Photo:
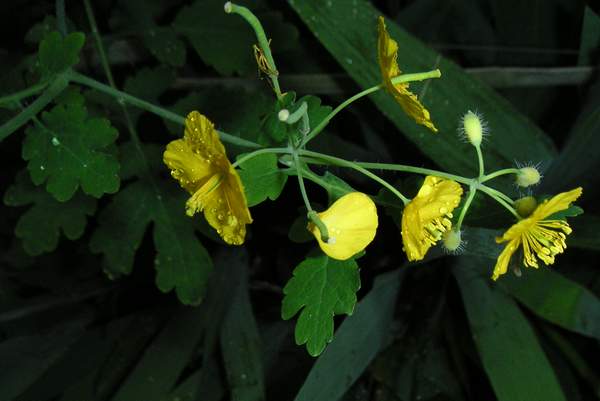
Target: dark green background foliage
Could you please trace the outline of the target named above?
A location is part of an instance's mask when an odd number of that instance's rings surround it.
[[[583,185],[582,214],[573,219],[568,249],[551,268],[523,269],[521,278],[509,273],[494,284],[489,277],[500,248],[493,239],[512,222],[503,209],[478,195],[465,222],[466,248],[462,256],[448,256],[434,248],[423,263],[409,265],[400,249],[399,210],[390,195],[362,177],[337,168],[316,166],[305,172],[310,197],[319,210],[353,188],[377,196],[380,225],[376,239],[359,258],[341,262],[325,257],[305,229],[306,219],[293,170],[271,153],[251,160],[240,168],[253,218],[244,247],[227,247],[200,216],[190,219],[183,213],[186,197],[161,161],[164,145],[182,135],[182,119],[193,108],[208,116],[225,133],[266,146],[283,146],[291,130],[275,117],[280,109],[266,80],[259,77],[252,49],[254,33],[240,17],[223,13],[223,0],[163,1],[96,0],[86,1],[3,1],[0,6],[0,98],[32,88],[28,94],[0,104],[0,161],[2,170],[0,224],[0,401],[216,401],[220,400],[539,401],[583,401],[600,399],[600,273],[596,262],[600,248],[600,156],[599,13],[592,1],[476,0],[277,0],[244,1],[264,24],[279,70],[286,106],[306,100],[313,128],[338,103],[381,80],[376,60],[376,16],[385,14],[391,36],[399,42],[399,65],[405,73],[441,68],[442,79],[412,85],[441,131],[435,136],[405,116],[390,96],[379,92],[343,111],[310,146],[319,151],[352,160],[413,164],[469,175],[476,173],[475,152],[455,134],[460,116],[469,109],[483,113],[491,133],[482,146],[488,169],[511,167],[514,162],[539,164],[545,179],[531,193],[542,196]],[[166,119],[84,84],[79,73],[175,113]],[[412,196],[420,184],[419,177],[381,172],[382,176]],[[231,161],[250,151],[241,145],[225,144]],[[497,184],[512,197],[523,195],[508,179]],[[88,6],[93,10],[99,32],[93,32]]]

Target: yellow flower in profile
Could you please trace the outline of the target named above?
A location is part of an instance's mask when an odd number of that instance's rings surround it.
[[[509,242],[497,259],[493,274],[492,279],[497,280],[499,276],[506,273],[511,257],[522,244],[523,248],[523,266],[538,268],[538,258],[547,265],[554,264],[556,254],[563,253],[566,248],[566,235],[570,234],[572,230],[566,221],[558,219],[546,219],[552,215],[566,209],[582,194],[582,187],[567,192],[561,193],[548,200],[546,200],[537,207],[530,216],[513,225],[500,237],[496,238],[496,243]]]
[[[169,168],[173,177],[179,181],[180,185],[192,195],[186,203],[186,212],[188,216],[192,216],[199,211],[203,211],[208,222],[228,244],[240,245],[244,242],[246,231],[246,225],[252,222],[240,177],[227,158],[225,149],[212,123],[203,115],[196,111],[192,111],[186,118],[185,123],[184,137],[169,143],[163,155],[163,161]]]
[[[451,229],[452,212],[459,204],[463,191],[461,186],[454,181],[432,176],[427,176],[417,195],[407,204],[403,212],[401,224],[402,232],[403,246],[409,261],[415,261],[422,260],[431,246],[441,239],[444,233]]]
[[[333,259],[344,260],[348,259],[365,248],[374,239],[378,223],[378,219],[376,207],[370,197],[363,193],[351,192],[338,199],[325,211],[317,214],[327,228],[329,236],[328,242],[322,241],[319,229],[314,224],[309,223],[308,228],[316,238],[323,252]]]
[[[425,126],[434,132],[438,131],[431,120],[429,111],[421,104],[416,95],[409,90],[409,83],[404,83],[394,84],[391,79],[398,76],[402,73],[397,63],[398,43],[391,38],[387,31],[384,18],[381,15],[378,20],[378,59],[381,72],[383,79],[383,83],[388,91],[400,105],[404,111],[418,123]]]

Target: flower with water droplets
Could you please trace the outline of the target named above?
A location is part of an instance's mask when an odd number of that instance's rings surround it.
[[[403,212],[401,224],[402,232],[403,246],[409,261],[415,261],[422,260],[431,246],[435,245],[452,226],[451,220],[453,211],[459,204],[463,191],[461,186],[454,181],[432,176],[427,176],[417,195],[407,204]]]
[[[341,260],[346,260],[367,247],[371,243],[375,236],[378,225],[378,218],[375,204],[368,195],[358,192],[351,192],[338,199],[325,211],[317,214],[326,227],[329,235],[329,240],[325,243],[321,238],[321,234],[319,230],[313,223],[309,223],[308,228],[317,240],[322,250],[331,258]]]
[[[228,244],[240,245],[244,242],[246,231],[246,225],[252,222],[240,177],[227,158],[225,149],[211,121],[197,111],[193,111],[186,117],[185,124],[184,137],[173,141],[168,144],[163,156],[163,162],[171,169],[171,174],[191,196],[186,203],[186,215],[191,216],[202,210],[208,222]]]
[[[566,248],[565,238],[573,231],[565,220],[548,218],[552,215],[568,208],[582,193],[582,187],[567,192],[561,193],[551,198],[546,200],[536,207],[529,217],[521,220],[508,229],[501,237],[496,238],[496,243],[509,242],[499,256],[491,279],[496,280],[507,271],[510,259],[522,244],[523,250],[523,266],[538,268],[538,258],[546,265],[554,264],[556,254],[563,253]]]
[[[378,59],[384,85],[386,89],[395,99],[399,103],[403,110],[419,124],[424,125],[432,131],[437,133],[437,129],[431,120],[429,111],[422,105],[415,94],[410,91],[408,83],[403,83],[393,84],[392,79],[402,74],[397,63],[398,45],[396,41],[391,38],[387,31],[384,18],[381,15],[378,20]]]

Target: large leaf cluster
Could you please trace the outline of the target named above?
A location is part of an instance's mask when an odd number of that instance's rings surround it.
[[[544,70],[576,62],[564,54],[565,43],[576,48],[582,72],[593,62],[600,38],[600,20],[593,10],[566,0],[535,6],[516,1],[453,2],[443,5],[427,0],[400,6],[382,1],[306,0],[241,2],[255,12],[269,33],[285,96],[276,102],[266,80],[259,80],[252,50],[255,34],[239,16],[224,14],[222,1],[165,2],[136,0],[94,4],[102,36],[98,42],[83,20],[86,6],[68,2],[46,2],[59,8],[56,16],[34,16],[39,22],[28,32],[25,43],[37,45],[37,55],[11,58],[2,53],[3,95],[32,84],[42,88],[21,102],[1,103],[0,149],[6,173],[1,221],[0,294],[0,400],[141,400],[387,400],[391,401],[493,399],[508,401],[595,399],[598,381],[595,356],[600,336],[600,286],[592,258],[599,251],[597,205],[598,86],[581,86],[585,98],[552,86],[553,78],[572,82],[572,71]],[[183,212],[187,197],[161,161],[165,144],[183,134],[183,127],[103,93],[68,82],[72,70],[106,81],[97,43],[102,44],[119,89],[182,116],[195,109],[208,116],[221,131],[267,146],[285,146],[303,139],[296,128],[278,120],[281,108],[295,109],[306,101],[311,128],[317,126],[345,96],[380,83],[374,20],[384,12],[391,36],[400,43],[399,63],[404,73],[440,68],[442,79],[410,86],[428,108],[440,132],[434,136],[408,118],[383,90],[343,111],[309,146],[346,159],[435,165],[452,173],[473,175],[477,166],[473,150],[454,133],[462,113],[475,109],[486,117],[489,134],[483,146],[487,170],[510,167],[515,162],[541,162],[546,176],[534,193],[541,196],[583,185],[585,216],[577,206],[554,218],[568,218],[574,230],[554,268],[516,269],[494,284],[489,277],[502,246],[494,241],[511,220],[478,196],[464,224],[465,254],[450,258],[433,248],[422,265],[405,264],[398,227],[402,207],[384,190],[376,196],[381,223],[376,241],[358,258],[340,262],[321,254],[309,232],[301,203],[289,157],[266,153],[245,162],[238,168],[254,220],[243,248],[227,247],[199,215],[191,219]],[[302,171],[314,208],[320,210],[353,189],[377,194],[372,183],[338,168],[302,165]],[[418,179],[377,172],[408,194],[418,189]],[[457,64],[535,66],[534,74],[522,76],[523,69],[466,70]],[[229,159],[240,161],[250,150],[226,144]],[[457,50],[440,53],[450,39],[458,42]],[[499,183],[513,196],[521,196],[507,181]],[[561,38],[561,29],[571,29],[571,39]],[[316,87],[326,99],[306,94]],[[483,49],[480,40],[495,44]],[[66,4],[67,18],[59,11]]]

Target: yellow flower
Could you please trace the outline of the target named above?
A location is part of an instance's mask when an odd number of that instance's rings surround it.
[[[326,243],[322,241],[319,229],[314,224],[309,223],[308,228],[316,238],[321,248],[329,257],[340,260],[346,260],[364,249],[374,239],[378,223],[378,219],[376,207],[370,197],[365,194],[357,192],[352,192],[343,196],[336,201],[325,211],[317,214],[327,228],[330,240]]]
[[[192,195],[186,203],[186,212],[188,216],[192,216],[199,211],[203,211],[208,222],[228,244],[240,245],[244,242],[246,231],[245,225],[252,222],[240,177],[227,158],[225,149],[212,123],[203,115],[196,111],[192,111],[186,118],[184,135],[183,139],[174,140],[168,144],[163,156],[163,161],[171,170],[171,175],[179,181],[180,185]]]
[[[565,236],[573,231],[566,221],[557,219],[546,219],[551,215],[568,208],[582,193],[582,187],[567,192],[561,193],[548,200],[546,200],[538,206],[529,217],[519,221],[507,230],[502,237],[495,238],[497,243],[509,241],[499,256],[491,279],[496,280],[499,276],[506,273],[511,256],[516,252],[521,244],[523,247],[523,266],[538,268],[538,258],[548,265],[554,264],[555,256],[566,249]]]
[[[432,176],[427,176],[417,195],[405,207],[402,217],[402,231],[403,247],[410,261],[417,261],[423,259],[430,247],[440,240],[445,232],[451,229],[452,212],[459,204],[463,191],[461,186],[456,182]]]
[[[378,20],[378,59],[383,79],[383,82],[387,90],[396,100],[400,105],[404,111],[418,123],[425,126],[434,132],[438,131],[431,120],[429,111],[421,104],[416,95],[408,89],[409,83],[402,83],[396,84],[392,83],[392,79],[400,75],[401,71],[397,63],[398,44],[390,36],[387,31],[384,18],[381,15]]]

